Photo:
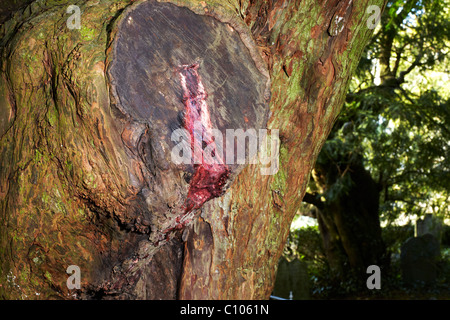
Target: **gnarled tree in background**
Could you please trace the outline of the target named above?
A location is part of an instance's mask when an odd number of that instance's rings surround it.
[[[261,299],[268,298],[272,289],[277,265],[294,215],[302,200],[311,170],[343,103],[352,74],[372,31],[365,22],[375,13],[366,10],[371,4],[383,9],[384,1],[167,1],[47,1],[34,2],[16,12],[1,26],[0,129],[0,296],[6,298]],[[264,174],[264,164],[224,164],[211,129],[279,129],[279,167],[271,174]],[[179,129],[185,130],[184,140],[195,150],[197,133],[203,138],[200,149],[204,159],[208,148],[216,163],[175,164],[170,157],[175,144],[171,135]],[[81,269],[81,290],[68,290],[66,268],[75,264]],[[75,11],[66,11],[71,4],[80,8],[80,29],[66,22]],[[225,140],[223,158],[233,150],[225,147],[232,142]]]
[[[450,118],[448,92],[439,76],[447,71],[449,22],[448,15],[448,1],[415,1],[393,0],[388,2],[379,27],[365,50],[346,99],[345,107],[323,147],[316,163],[312,186],[315,192],[305,194],[304,201],[314,205],[319,209],[317,215],[328,263],[333,277],[341,281],[353,272],[361,279],[368,265],[375,264],[383,267],[384,274],[388,271],[389,261],[380,226],[380,215],[384,222],[392,222],[401,215],[410,216],[433,212],[437,216],[441,218],[448,216],[448,189],[449,165],[448,158],[449,122]]]

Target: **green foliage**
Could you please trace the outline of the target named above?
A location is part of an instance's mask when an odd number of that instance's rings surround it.
[[[402,215],[420,215],[426,212],[431,212],[442,217],[450,217],[449,207],[450,163],[450,108],[449,91],[444,80],[448,78],[448,53],[450,28],[449,11],[449,1],[401,1],[389,1],[379,26],[360,63],[353,81],[343,110],[318,159],[316,168],[324,163],[333,163],[337,169],[361,158],[382,192],[380,202],[381,216],[390,222]],[[334,199],[345,192],[352,183],[345,170],[340,169],[337,175],[329,179],[321,195],[328,199]],[[437,75],[443,80],[436,80]]]
[[[383,290],[383,298],[394,296],[402,298],[422,297],[422,290],[402,287],[399,262],[400,246],[408,238],[415,234],[412,225],[400,226],[393,224],[400,216],[412,220],[426,213],[432,213],[444,219],[450,218],[450,91],[448,86],[449,70],[450,0],[395,0],[389,2],[371,41],[366,48],[355,74],[342,111],[317,160],[309,190],[324,201],[335,201],[344,195],[355,182],[350,174],[351,164],[362,163],[380,189],[380,216],[383,222],[382,236],[392,260],[390,271],[382,280],[388,290]],[[323,298],[356,295],[357,285],[352,276],[340,278],[338,283],[330,277],[327,262],[322,248],[313,240],[312,229],[304,229],[290,236],[285,254],[301,257],[308,263],[314,290],[313,296]],[[439,266],[441,271],[437,285],[430,294],[442,294],[449,291],[450,275],[449,252],[446,246],[449,237],[444,230],[442,256]]]
[[[303,228],[297,229],[290,232],[283,254],[288,260],[299,259],[306,263],[310,280],[311,294],[314,299],[322,299],[343,297],[357,294],[359,287],[358,280],[354,276],[350,274],[338,279],[332,277],[323,249],[321,236],[317,226],[311,226]]]
[[[299,229],[291,231],[288,237],[286,245],[284,251],[283,255],[289,260],[294,260],[296,257],[300,260],[306,260],[311,262],[315,264],[322,264],[325,262],[324,257],[322,246],[322,242],[319,231],[317,226],[310,226],[308,227]]]
[[[360,290],[361,282],[350,274],[338,279],[332,278],[323,250],[321,237],[317,226],[302,228],[291,231],[284,250],[284,255],[288,260],[299,259],[307,264],[312,298],[317,299],[343,298],[372,299],[408,299],[413,298],[424,299],[448,298],[450,291],[450,247],[444,239],[441,252],[441,257],[438,263],[438,276],[436,284],[430,287],[406,287],[402,282],[400,266],[400,247],[408,238],[414,236],[414,227],[410,225],[404,226],[388,226],[382,229],[382,235],[392,257],[389,272],[382,270],[382,290]],[[449,237],[450,226],[445,226],[444,231],[444,238]]]
[[[382,229],[382,234],[383,240],[386,245],[389,249],[391,256],[391,261],[399,258],[401,245],[409,238],[414,236],[414,227],[411,225],[400,226],[392,225],[386,227]]]

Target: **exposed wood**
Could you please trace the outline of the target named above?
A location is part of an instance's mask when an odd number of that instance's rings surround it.
[[[103,0],[78,2],[82,13],[82,29],[68,30],[66,7],[46,0],[37,2],[4,24],[1,43],[0,107],[11,115],[6,122],[1,117],[0,167],[0,296],[4,298],[173,298],[176,285],[179,298],[210,299],[268,298],[272,289],[276,268],[293,217],[303,197],[311,169],[341,107],[350,78],[371,32],[365,25],[367,0],[344,5],[339,1],[205,1],[184,0],[160,1]],[[267,129],[280,129],[279,171],[273,176],[261,174],[262,164],[233,167],[233,173],[221,196],[210,190],[210,196],[179,227],[191,180],[196,168],[178,167],[167,161],[171,125],[185,125],[187,120],[178,113],[195,101],[207,104],[212,124],[220,128],[263,128],[268,115]],[[78,265],[82,271],[82,291],[71,291],[66,287],[67,265]],[[145,31],[133,32],[134,25],[126,23],[130,14]],[[142,14],[147,10],[165,13],[155,16]],[[194,37],[195,48],[190,47],[185,37]],[[180,74],[192,81],[183,86]],[[339,20],[338,29],[329,28],[333,21]],[[208,98],[198,89],[201,80]],[[270,97],[270,111],[263,107]],[[372,2],[382,7],[385,0]],[[196,189],[204,189],[201,183],[196,182]],[[140,51],[140,56],[125,56]],[[154,43],[165,49],[155,50]],[[167,290],[156,292],[167,284]]]

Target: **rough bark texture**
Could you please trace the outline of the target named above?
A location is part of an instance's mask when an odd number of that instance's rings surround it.
[[[349,81],[371,32],[366,25],[368,1],[175,1],[166,1],[228,25],[236,32],[263,78],[271,80],[270,116],[266,127],[280,130],[280,164],[278,174],[261,175],[261,165],[247,165],[233,180],[223,194],[206,202],[193,214],[192,221],[172,232],[167,242],[152,238],[148,230],[161,230],[172,217],[148,224],[140,214],[157,202],[172,207],[180,206],[180,199],[166,198],[165,192],[144,194],[136,186],[142,166],[130,152],[127,143],[134,140],[133,117],[118,105],[108,73],[112,64],[114,44],[122,16],[145,1],[46,1],[34,2],[1,26],[0,131],[0,297],[5,298],[119,298],[266,299],[271,293],[277,265],[293,217],[302,199],[312,166],[341,108]],[[66,267],[73,264],[82,269],[82,290],[73,292],[66,287]],[[66,7],[71,4],[80,5],[82,15],[81,30],[66,28]],[[370,4],[384,5],[382,0]]]
[[[11,17],[12,13],[24,8],[30,3],[34,0],[3,0],[1,4],[0,11],[0,23],[3,23]]]
[[[122,139],[126,145],[134,165],[131,174],[132,186],[136,191],[137,201],[146,205],[138,205],[139,211],[130,223],[139,224],[138,229],[144,231],[151,226],[151,240],[155,243],[165,240],[171,231],[180,229],[191,221],[196,210],[208,200],[220,195],[244,166],[226,162],[228,145],[235,141],[223,139],[220,150],[217,146],[219,138],[213,139],[211,129],[216,128],[226,137],[226,129],[265,129],[269,108],[265,94],[269,90],[268,79],[258,69],[246,46],[233,28],[211,17],[196,14],[188,9],[167,3],[145,2],[138,6],[133,6],[121,16],[113,43],[113,48],[108,56],[110,62],[109,77],[115,105],[124,115]],[[194,149],[191,155],[187,157],[188,163],[175,164],[172,158],[172,150],[182,144],[177,137],[173,142],[173,135],[179,128],[185,131],[186,149]],[[217,157],[216,161],[202,152],[203,144],[213,149]]]

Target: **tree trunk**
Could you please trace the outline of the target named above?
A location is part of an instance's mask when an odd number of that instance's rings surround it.
[[[308,194],[303,200],[315,205],[319,208],[316,212],[325,252],[333,280],[341,281],[352,275],[359,285],[365,285],[367,267],[371,265],[377,265],[383,268],[388,266],[388,262],[385,245],[382,239],[379,215],[379,188],[377,184],[372,178],[369,172],[365,170],[360,157],[352,156],[352,160],[341,158],[334,158],[316,165],[315,169],[314,180],[327,195],[324,203]],[[335,191],[334,194],[329,193],[330,189],[338,183],[338,179],[347,174],[347,182],[343,183],[341,191]]]
[[[165,1],[78,1],[81,28],[68,28],[67,19],[76,19],[76,10],[66,12],[72,1],[61,1],[56,5],[49,0],[32,3],[1,26],[0,129],[0,292],[1,298],[206,299],[267,299],[271,293],[279,259],[294,215],[301,202],[315,160],[342,106],[350,79],[372,30],[366,27],[368,1],[237,1],[233,2],[181,0]],[[253,164],[225,163],[227,139],[221,158],[217,139],[211,136],[213,126],[221,129],[268,129],[279,150],[279,166],[268,175],[262,163]],[[181,165],[170,161],[175,142],[170,134],[184,128],[189,147],[195,151],[199,146],[203,161]],[[71,265],[79,266],[81,271],[81,289],[68,289],[66,268]],[[213,165],[205,162],[208,146],[215,161]]]

